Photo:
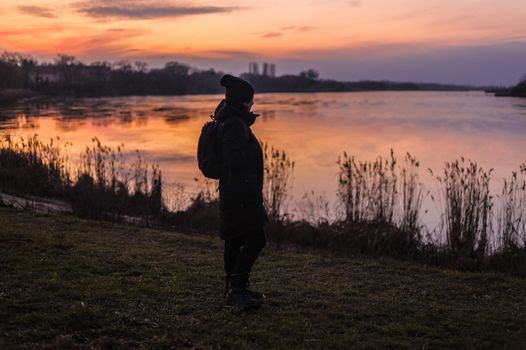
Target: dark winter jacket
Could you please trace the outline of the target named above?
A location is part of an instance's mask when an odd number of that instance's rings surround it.
[[[219,181],[220,213],[220,238],[229,239],[254,232],[269,221],[263,205],[262,189],[263,185],[263,153],[259,142],[249,127],[254,123],[255,115],[250,112],[244,112],[223,100],[217,107],[214,116],[220,123],[218,139],[222,160],[222,173]]]

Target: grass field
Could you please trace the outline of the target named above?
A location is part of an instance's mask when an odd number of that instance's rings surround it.
[[[52,216],[0,208],[0,348],[188,348],[208,349],[227,348],[243,349],[276,348],[290,349],[409,348],[429,349],[444,348],[478,349],[483,348],[526,348],[526,280],[492,273],[463,273],[396,261],[335,257],[324,253],[267,247],[253,270],[253,286],[267,295],[266,304],[256,311],[238,312],[223,304],[222,242],[218,239],[79,219],[67,216]]]

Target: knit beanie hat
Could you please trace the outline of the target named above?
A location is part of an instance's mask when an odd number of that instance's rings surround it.
[[[248,82],[244,80],[234,76],[227,74],[222,77],[220,81],[221,86],[226,87],[225,97],[226,101],[234,105],[240,105],[245,102],[248,102],[253,99],[255,91],[252,85]]]

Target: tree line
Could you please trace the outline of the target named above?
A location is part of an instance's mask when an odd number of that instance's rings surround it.
[[[526,75],[525,75],[518,84],[511,89],[509,93],[511,96],[522,97],[526,97]]]
[[[101,61],[92,62],[87,64],[82,62],[73,56],[60,54],[51,62],[39,62],[34,58],[25,54],[5,52],[0,56],[0,89],[29,89],[45,95],[58,96],[115,96],[138,95],[168,95],[222,93],[223,89],[218,82],[224,73],[213,69],[201,70],[180,62],[172,61],[165,63],[162,68],[149,68],[146,62],[140,61],[133,62],[125,60],[115,62]],[[265,76],[242,74],[244,78],[252,82],[259,91],[295,91],[326,90],[342,91],[346,89],[344,84],[334,81],[319,81],[317,71],[309,70],[296,75],[287,75],[275,78]]]
[[[87,96],[110,96],[155,94],[164,95],[202,93],[217,93],[221,91],[218,82],[223,73],[211,69],[207,70],[200,70],[178,62],[167,62],[162,68],[149,70],[146,62],[138,61],[132,62],[124,60],[111,63],[107,61],[98,61],[87,64],[80,61],[73,56],[60,54],[51,62],[39,62],[32,57],[24,54],[4,52],[0,57],[0,89],[30,89],[46,95]]]
[[[223,89],[218,83],[223,73],[212,68],[203,70],[195,68],[183,63],[172,61],[165,63],[162,68],[149,68],[146,62],[122,60],[116,62],[100,61],[85,63],[70,55],[60,54],[55,57],[52,62],[39,62],[31,56],[19,53],[4,52],[0,57],[0,90],[13,89],[22,89],[31,91],[37,94],[51,96],[116,96],[139,95],[170,95],[222,93]],[[327,91],[364,91],[387,90],[462,90],[473,89],[473,87],[448,85],[403,82],[377,81],[365,81],[349,82],[321,79],[317,70],[310,69],[301,72],[297,75],[289,74],[274,77],[263,75],[245,73],[240,76],[252,83],[258,92],[304,92]]]

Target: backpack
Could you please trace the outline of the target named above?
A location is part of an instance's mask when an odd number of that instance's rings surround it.
[[[204,124],[198,141],[197,158],[199,168],[205,177],[218,180],[221,177],[222,165],[221,153],[218,141],[218,130],[220,125],[220,121],[216,120],[214,116],[209,116],[212,120]],[[250,133],[249,128],[240,118],[239,120],[244,127],[245,132],[245,136],[248,140]]]
[[[199,168],[205,177],[213,179],[219,179],[221,175],[221,158],[218,146],[218,134],[219,122],[212,116],[210,116],[212,120],[204,124],[198,141],[197,158]]]

